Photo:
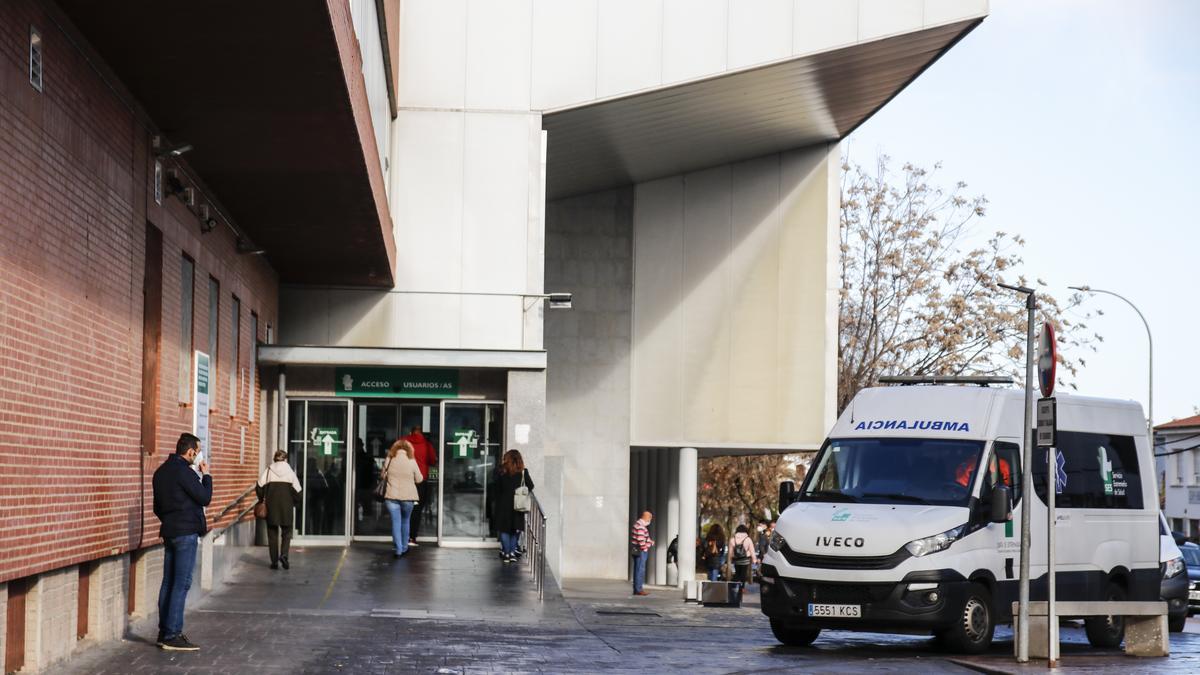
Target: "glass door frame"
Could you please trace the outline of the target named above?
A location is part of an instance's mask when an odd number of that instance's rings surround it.
[[[347,546],[352,538],[353,514],[351,510],[353,505],[353,490],[348,488],[354,484],[353,440],[355,432],[353,414],[353,400],[345,398],[297,396],[287,396],[284,408],[285,445],[291,446],[291,403],[296,402],[304,403],[305,416],[304,427],[308,428],[308,402],[327,403],[341,403],[346,405],[347,431],[346,465],[348,468],[344,498],[343,511],[345,521],[343,535],[299,535],[300,527],[296,527],[292,542],[292,546]],[[302,505],[298,514],[298,523],[304,523],[306,503],[302,494]],[[306,432],[303,449],[307,451],[308,441]],[[293,449],[286,447],[289,457],[293,457]],[[303,474],[298,475],[303,483]]]
[[[501,400],[479,399],[460,399],[443,399],[440,403],[440,440],[438,448],[439,481],[438,490],[437,542],[439,547],[478,548],[499,548],[499,540],[488,537],[462,537],[448,538],[443,535],[443,522],[446,511],[444,505],[445,477],[443,473],[446,466],[445,458],[447,406],[497,406],[506,416],[506,402]],[[498,463],[503,452],[507,430],[507,420],[506,417],[500,427],[501,431],[500,443],[495,443],[502,449],[495,459]],[[483,482],[485,487],[484,500],[486,506],[486,489],[487,481],[485,476]],[[487,426],[485,417],[484,425],[485,435]],[[485,439],[480,439],[480,443],[485,443]]]
[[[400,399],[380,398],[374,399],[351,399],[353,406],[352,410],[356,412],[361,406],[363,410],[370,406],[394,406],[396,415],[396,426],[398,437],[402,437],[400,426],[401,422]],[[383,535],[360,535],[351,531],[350,537],[351,541],[372,542],[392,542],[391,534]],[[357,452],[351,461],[350,478],[352,485],[357,486],[357,473],[360,469],[357,465]],[[355,495],[351,500],[355,505],[348,521],[348,527],[353,528],[357,526],[357,503]],[[353,429],[356,434],[358,429]],[[357,434],[353,437],[357,440]]]

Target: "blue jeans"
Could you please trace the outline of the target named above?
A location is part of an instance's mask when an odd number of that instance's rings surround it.
[[[501,545],[501,550],[503,554],[510,555],[515,553],[519,538],[519,532],[500,532],[499,534]]]
[[[720,568],[711,568],[707,570],[707,572],[709,581],[718,581],[720,574]]]
[[[164,551],[163,574],[158,603],[159,617],[159,630],[166,639],[174,638],[183,632],[185,603],[192,579],[199,539],[197,533],[164,540]]]
[[[389,499],[385,502],[391,518],[392,528],[392,535],[396,553],[401,554],[405,553],[408,549],[410,521],[415,502],[394,500]]]
[[[643,550],[637,555],[633,557],[634,561],[633,580],[633,590],[635,594],[642,592],[644,583],[648,556],[648,551]]]

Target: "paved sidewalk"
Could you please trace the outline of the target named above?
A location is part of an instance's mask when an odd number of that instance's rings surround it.
[[[704,608],[684,603],[675,589],[652,589],[651,597],[632,597],[627,583],[618,581],[570,581],[561,593],[548,586],[544,602],[539,602],[525,567],[500,564],[494,550],[441,549],[423,545],[402,560],[393,560],[388,545],[358,544],[348,549],[311,548],[293,551],[291,571],[269,571],[264,549],[245,554],[229,582],[189,609],[185,632],[203,648],[199,653],[169,653],[154,647],[154,623],[136,626],[129,640],[88,649],[61,671],[72,673],[306,673],[679,672],[698,673],[771,672],[964,673],[1011,668],[1011,634],[1002,628],[991,654],[966,661],[938,651],[929,637],[840,632],[824,633],[813,648],[797,649],[778,646],[758,609],[757,594],[748,592],[742,608]],[[1065,647],[1063,660],[1099,672],[1200,672],[1200,635],[1175,635],[1172,659],[1129,660],[1118,652],[1096,652],[1085,647]],[[1083,631],[1064,630],[1064,640],[1079,643]]]

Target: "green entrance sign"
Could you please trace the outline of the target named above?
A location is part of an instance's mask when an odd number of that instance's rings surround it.
[[[333,427],[313,427],[310,431],[309,438],[310,442],[319,454],[331,456],[339,453],[339,447],[343,441],[340,438],[340,429]]]
[[[413,398],[456,398],[458,394],[458,370],[447,369],[385,368],[371,367],[340,367],[335,369],[334,394],[343,397]]]

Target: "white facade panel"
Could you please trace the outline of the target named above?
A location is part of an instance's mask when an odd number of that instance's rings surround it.
[[[461,295],[461,347],[468,349],[491,349],[520,350],[522,345],[522,298],[510,296],[481,296],[469,295]]]
[[[526,293],[527,269],[527,225],[529,209],[530,141],[529,116],[503,113],[467,113],[466,118],[463,182],[463,215],[461,255],[463,290],[469,292]]]
[[[924,20],[924,0],[859,0],[859,40],[868,40],[910,31],[920,29]]]
[[[599,5],[597,59],[597,97],[601,98],[616,94],[654,87],[660,84],[662,75],[662,0],[604,0]]]
[[[739,445],[804,448],[818,445],[833,418],[833,392],[836,360],[837,146],[830,146],[775,155],[638,185],[634,213],[633,350],[631,380],[631,442],[633,446],[662,447]]]
[[[856,1],[831,2],[827,0],[795,0],[794,11],[794,24],[793,53],[799,55],[811,53],[855,43],[858,38],[859,7]]]
[[[735,1],[729,3],[728,36],[728,68],[734,69],[789,57],[792,53],[794,0],[754,0],[750,2]]]
[[[359,43],[362,61],[362,70],[370,111],[373,130],[381,167],[385,180],[385,187],[388,183],[391,123],[391,109],[388,93],[388,75],[384,65],[384,56],[376,4],[371,0],[357,0],[351,4],[352,21]]]
[[[463,108],[465,101],[467,45],[467,0],[405,0],[401,3],[399,59],[399,84],[397,100],[399,107]]]
[[[445,348],[456,349],[462,346],[462,328],[461,324],[462,308],[461,296],[452,294],[392,293],[388,295],[392,308],[392,322],[389,328],[389,340],[386,346],[436,349]]]
[[[465,105],[471,109],[493,109],[526,111],[530,109],[531,45],[532,0],[511,0],[501,3],[494,0],[469,0],[467,13],[466,82]]]
[[[596,64],[597,0],[534,0],[533,8],[532,83],[532,104],[534,109],[542,110],[573,103],[591,100],[596,97]]]
[[[682,432],[693,438],[719,439],[723,437],[727,417],[730,367],[730,329],[728,314],[732,306],[729,268],[732,249],[731,228],[731,168],[727,165],[685,175],[682,299],[682,348],[684,378],[680,396]]]
[[[728,322],[731,330],[730,351],[729,401],[727,423],[731,438],[751,438],[767,430],[778,429],[779,409],[775,406],[762,406],[758,401],[759,392],[779,390],[778,373],[775,360],[775,337],[778,331],[778,313],[774,310],[780,291],[779,274],[784,261],[779,258],[780,231],[782,222],[780,206],[780,155],[773,155],[733,165],[731,219],[733,244],[730,262],[730,289],[742,301],[733,303]]]
[[[960,20],[969,16],[982,16],[987,14],[989,5],[988,0],[925,0],[923,23],[927,27]]]
[[[395,164],[392,174],[392,211],[397,252],[396,288],[412,291],[459,291],[462,286],[462,246],[464,128],[464,113],[401,110],[394,125]]]
[[[676,409],[684,381],[682,353],[679,347],[682,339],[681,294],[683,270],[684,184],[681,175],[637,185],[634,207],[634,260],[635,264],[633,298],[634,373],[638,372],[638,363],[655,363],[654,376],[633,377],[632,400],[673,401],[667,409]],[[681,433],[679,418],[658,414],[664,407],[647,408],[631,404],[631,426],[651,438],[675,437]]]
[[[663,49],[662,64],[664,84],[722,73],[727,67],[727,57],[728,0],[663,0]]]

